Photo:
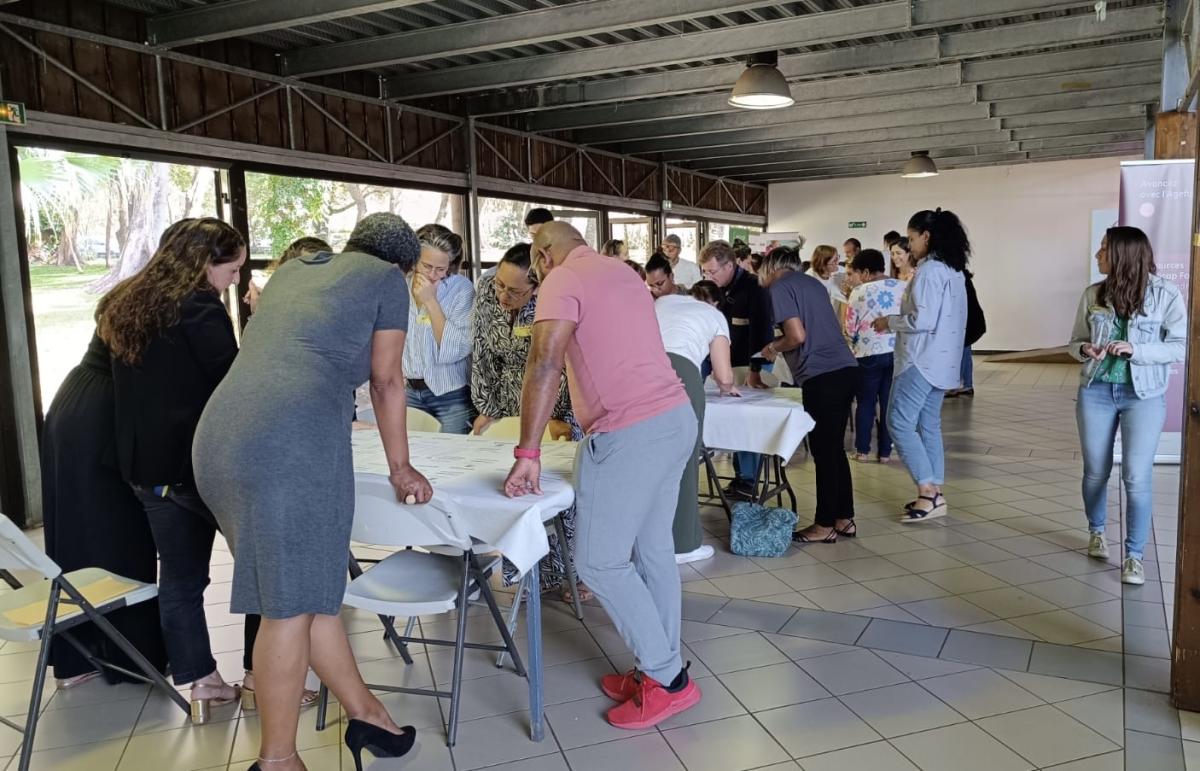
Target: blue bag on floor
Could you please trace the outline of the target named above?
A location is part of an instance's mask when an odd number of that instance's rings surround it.
[[[732,507],[731,538],[731,550],[734,554],[752,557],[782,557],[791,545],[792,534],[798,519],[796,512],[780,508],[772,508],[749,502],[739,502]]]

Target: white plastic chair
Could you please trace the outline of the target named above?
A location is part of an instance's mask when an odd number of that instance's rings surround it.
[[[407,430],[423,432],[436,433],[441,431],[441,426],[438,420],[428,413],[409,407],[407,411]],[[377,423],[376,414],[373,407],[358,408],[356,416],[359,421],[370,423]]]
[[[484,430],[483,435],[492,439],[516,441],[520,439],[521,425],[519,416],[510,416],[495,421]],[[543,435],[543,442],[556,442],[548,426]]]
[[[384,558],[349,582],[343,601],[346,606],[366,610],[387,618],[423,616],[458,611],[456,638],[452,641],[405,636],[398,639],[403,644],[413,643],[454,647],[454,660],[451,691],[405,688],[386,685],[368,685],[371,690],[432,696],[451,699],[447,730],[447,746],[455,744],[459,710],[464,650],[468,648],[501,652],[511,655],[518,676],[527,677],[521,658],[496,604],[488,580],[497,561],[482,567],[474,550],[479,546],[455,520],[453,499],[443,495],[423,505],[398,505],[394,489],[387,480],[361,474],[356,477],[355,509],[351,539],[357,543],[404,549]],[[466,643],[466,620],[471,599],[483,598],[503,639],[503,645]],[[327,688],[322,684],[317,721],[318,730],[324,729],[328,699]],[[419,551],[412,547],[427,547],[436,551]]]
[[[0,722],[24,735],[18,771],[27,771],[30,765],[52,640],[60,636],[99,670],[104,667],[158,687],[188,715],[189,704],[146,659],[105,617],[108,613],[153,599],[158,593],[157,586],[136,581],[99,568],[87,568],[66,573],[40,549],[6,516],[0,515],[0,578],[15,591],[0,596],[0,639],[25,643],[40,642],[29,710],[23,727],[0,716]],[[88,622],[92,622],[142,671],[136,672],[97,658],[67,630]],[[12,575],[12,570],[33,570],[46,580],[25,587]],[[90,594],[96,603],[86,599]]]
[[[407,410],[407,430],[411,432],[420,432],[437,433],[441,431],[441,425],[439,421],[430,414],[414,408],[410,407]]]

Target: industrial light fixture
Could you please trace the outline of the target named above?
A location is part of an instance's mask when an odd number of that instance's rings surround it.
[[[747,68],[739,77],[735,84],[728,100],[729,105],[739,108],[761,110],[777,109],[791,106],[795,103],[786,80],[777,68],[778,56],[776,51],[770,51],[750,55],[747,61]]]
[[[902,178],[922,178],[935,176],[939,173],[936,165],[929,155],[928,151],[913,151],[911,157],[904,165],[901,172]]]

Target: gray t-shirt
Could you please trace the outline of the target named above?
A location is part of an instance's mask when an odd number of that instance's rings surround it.
[[[798,347],[784,354],[796,384],[801,386],[808,378],[849,367],[856,367],[857,363],[844,338],[827,289],[819,280],[799,272],[791,271],[775,281],[769,288],[772,304],[775,324],[781,325],[790,318],[799,318],[806,330],[806,341]]]

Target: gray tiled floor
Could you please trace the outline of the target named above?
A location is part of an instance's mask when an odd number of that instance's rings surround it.
[[[547,737],[540,745],[528,741],[524,682],[480,653],[468,654],[459,744],[452,753],[443,745],[444,702],[394,694],[385,700],[397,718],[422,730],[418,754],[401,762],[375,761],[372,769],[533,771],[680,770],[692,771],[993,770],[1048,768],[1082,771],[1200,767],[1200,715],[1175,712],[1165,697],[1173,593],[1176,468],[1156,468],[1155,542],[1147,551],[1147,586],[1123,589],[1118,580],[1119,518],[1115,494],[1109,523],[1114,557],[1107,565],[1085,557],[1073,407],[1075,367],[979,364],[976,399],[947,402],[944,412],[951,515],[916,527],[894,521],[900,505],[911,498],[911,487],[899,465],[853,464],[861,538],[795,549],[777,560],[741,558],[728,552],[728,524],[720,511],[705,509],[703,522],[717,557],[680,568],[685,590],[683,640],[704,699],[698,707],[653,730],[622,733],[603,722],[610,703],[595,687],[599,675],[631,665],[632,657],[600,607],[590,606],[579,624],[560,602],[546,600]],[[90,683],[70,692],[50,692],[35,753],[35,768],[60,770],[246,769],[257,751],[258,717],[227,706],[207,726],[191,729],[166,700],[140,687]],[[378,620],[364,614],[346,614],[354,649],[369,679],[425,685],[446,681],[449,653],[416,651],[414,667],[404,669],[380,636]],[[240,678],[240,620],[226,611],[231,569],[228,553],[219,549],[206,599],[218,663],[227,678]],[[28,646],[0,647],[0,714],[20,721],[27,705],[33,655]],[[334,704],[329,730],[315,731],[312,712],[301,718],[300,752],[312,771],[354,768],[340,741],[340,713]],[[811,463],[799,456],[789,468],[804,523],[815,504]],[[481,642],[495,639],[485,619],[469,621]],[[18,750],[14,736],[0,732],[0,758]],[[429,619],[423,628],[444,633],[448,619]]]

